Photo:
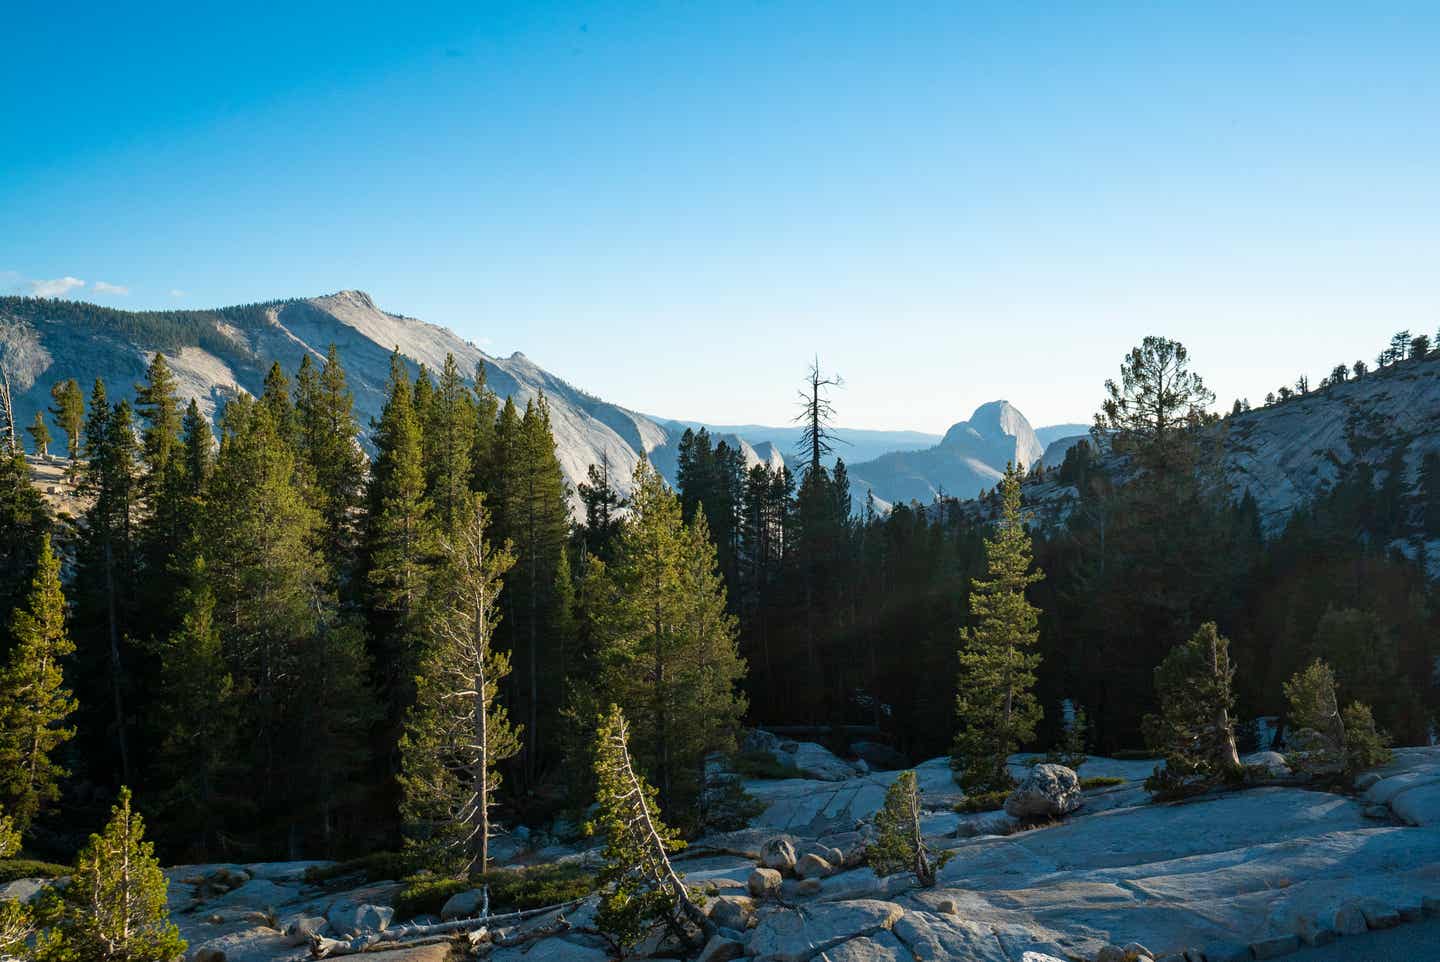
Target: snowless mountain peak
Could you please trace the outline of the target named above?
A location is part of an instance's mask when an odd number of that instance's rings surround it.
[[[1044,448],[1031,425],[1021,411],[1005,399],[980,404],[968,420],[953,425],[942,440],[941,447],[972,451],[978,446],[984,447],[989,454],[1003,455],[1004,461],[1013,461],[1026,469],[1043,455]]]
[[[539,366],[518,352],[507,358],[492,357],[445,327],[380,309],[367,292],[345,289],[325,296],[273,301],[211,311],[127,312],[81,303],[0,297],[0,358],[11,374],[22,424],[48,405],[50,384],[72,376],[85,385],[103,377],[114,397],[131,396],[156,350],[167,354],[184,402],[194,398],[207,416],[218,419],[227,400],[240,393],[260,394],[271,360],[293,372],[304,355],[322,359],[331,343],[338,349],[355,401],[357,422],[364,428],[380,416],[393,352],[398,350],[412,378],[420,366],[437,373],[451,353],[466,381],[482,366],[488,387],[501,397],[511,396],[520,408],[543,392],[548,401],[559,461],[573,492],[591,464],[608,458],[616,485],[627,492],[632,471],[640,456],[674,445],[680,433],[636,412],[598,399]],[[756,461],[772,459],[749,451]]]
[[[1044,448],[1026,417],[1009,401],[997,400],[980,405],[968,420],[953,425],[938,445],[928,449],[887,454],[874,460],[848,466],[853,488],[852,495],[858,504],[869,491],[882,503],[917,501],[925,504],[942,494],[965,499],[997,484],[1008,462],[1027,469],[1043,456]]]

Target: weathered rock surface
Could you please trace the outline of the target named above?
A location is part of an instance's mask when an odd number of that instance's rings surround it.
[[[692,884],[710,891],[708,908],[721,933],[703,949],[706,962],[725,962],[744,957],[782,962],[908,962],[925,959],[1000,961],[1094,959],[1106,944],[1137,958],[1137,943],[1165,962],[1282,957],[1300,946],[1353,947],[1359,960],[1373,932],[1412,925],[1440,909],[1440,832],[1399,822],[1380,824],[1364,817],[1363,807],[1399,805],[1413,793],[1428,791],[1440,762],[1440,749],[1399,749],[1393,763],[1376,770],[1372,801],[1281,785],[1208,796],[1172,804],[1125,804],[1152,763],[1086,761],[1096,774],[1116,773],[1131,780],[1106,795],[1113,807],[1088,804],[1063,822],[1006,835],[931,839],[953,853],[935,888],[923,889],[908,872],[882,878],[856,867],[827,877],[783,880],[777,871],[755,867],[762,845],[776,833],[760,829],[701,839],[676,862]],[[330,914],[332,935],[352,912],[357,923],[367,906],[387,908],[398,887],[379,883],[328,895],[285,880],[298,877],[281,869],[252,873],[242,866],[185,867],[189,883],[172,876],[176,890],[237,885],[174,916],[195,952],[225,953],[227,962],[302,962],[309,948],[294,941],[296,923]],[[594,924],[594,900],[567,915],[571,931],[491,953],[500,962],[601,962],[607,955],[602,943],[583,931]],[[819,836],[791,833],[798,859],[862,847],[864,834],[851,830]],[[263,921],[268,913],[247,906],[264,881],[289,902],[270,907],[284,934]],[[434,945],[363,956],[395,962],[437,962],[444,957]],[[753,874],[763,880],[761,892],[785,890],[785,898],[748,898],[741,888]],[[537,927],[557,918],[549,915],[522,924]],[[214,906],[228,896],[238,904]],[[666,952],[663,939],[650,948]]]
[[[809,908],[803,913],[785,909],[774,909],[763,915],[747,942],[747,951],[759,962],[806,962],[819,953],[858,936],[867,936],[890,927],[905,914],[901,907],[893,903],[862,899],[847,902],[823,903]]]
[[[394,909],[388,905],[360,904],[347,899],[339,901],[332,905],[325,915],[333,930],[343,935],[356,935],[384,931],[388,926],[394,915]]]

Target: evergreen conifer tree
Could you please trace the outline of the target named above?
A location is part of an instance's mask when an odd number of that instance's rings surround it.
[[[307,501],[294,449],[280,431],[268,404],[241,397],[227,405],[221,446],[208,489],[202,531],[208,579],[215,598],[215,617],[238,697],[246,702],[243,754],[249,767],[251,793],[271,829],[285,832],[285,844],[294,852],[303,846],[307,827],[328,830],[329,793],[339,780],[311,777],[312,763],[352,768],[363,760],[342,753],[321,759],[320,754],[338,749],[336,730],[316,723],[309,707],[316,697],[304,682],[329,655],[337,618],[335,597],[327,589],[329,575],[316,547],[319,514]],[[338,692],[363,692],[363,660],[352,657],[353,646],[347,644],[345,657],[337,657],[317,679]],[[364,712],[335,718],[335,723],[357,728]]]
[[[685,847],[678,834],[661,820],[654,789],[637,769],[629,751],[630,731],[622,709],[612,705],[597,729],[593,765],[597,786],[598,813],[594,827],[605,836],[604,865],[598,877],[603,894],[596,920],[599,928],[610,935],[624,951],[639,941],[657,924],[665,924],[675,935],[684,935],[683,923],[689,921],[707,931],[714,927],[691,897],[685,885],[670,863],[669,855]]]
[[[156,352],[147,370],[146,383],[137,386],[137,409],[144,424],[140,455],[144,471],[137,487],[148,509],[139,534],[140,570],[143,576],[138,593],[141,628],[144,634],[159,636],[173,628],[176,596],[175,579],[171,577],[183,545],[190,535],[193,514],[186,490],[181,408],[175,379],[162,353]]]
[[[601,689],[635,718],[635,751],[643,769],[654,777],[665,811],[693,818],[705,753],[727,748],[745,704],[735,687],[746,671],[736,645],[734,619],[726,613],[725,587],[715,568],[715,555],[702,524],[684,526],[679,501],[643,457],[635,470],[631,512],[618,539],[614,564],[596,567],[594,584],[586,587],[592,625],[602,661]]]
[[[48,536],[50,521],[48,509],[39,492],[30,480],[28,465],[20,453],[6,454],[0,451],[0,652],[8,652],[13,644],[7,617],[23,600],[34,576],[38,541]]]
[[[32,440],[32,447],[36,456],[45,459],[49,458],[48,444],[52,440],[42,412],[37,411],[31,425],[27,430]]]
[[[603,452],[600,465],[592,464],[587,468],[587,481],[578,484],[578,492],[585,511],[583,534],[585,551],[607,563],[613,556],[612,547],[622,522],[621,511],[628,503],[614,487],[611,480],[608,453]]]
[[[355,561],[358,510],[362,500],[366,460],[357,440],[359,431],[354,416],[354,400],[335,346],[331,344],[325,361],[317,374],[306,355],[296,379],[296,417],[301,455],[316,490],[322,523],[321,536],[326,559],[339,578],[347,578]]]
[[[1287,724],[1292,731],[1309,730],[1327,740],[1329,761],[1333,761],[1343,753],[1346,740],[1343,718],[1337,698],[1334,672],[1323,660],[1318,659],[1284,683],[1283,690],[1289,705]]]
[[[511,579],[507,610],[513,626],[509,634],[514,641],[514,650],[523,653],[525,675],[522,700],[526,713],[524,774],[528,785],[534,781],[540,764],[542,713],[547,716],[558,709],[562,683],[551,681],[551,668],[559,663],[559,654],[547,630],[554,618],[556,574],[565,546],[569,520],[564,477],[555,450],[547,403],[543,393],[526,406],[513,447],[506,450],[508,484],[504,528],[516,553],[516,577]],[[551,718],[544,721],[547,738]]]
[[[1371,768],[1388,763],[1392,758],[1389,735],[1378,729],[1369,705],[1356,701],[1345,707],[1342,716],[1347,738],[1345,749],[1345,771],[1352,775]]]
[[[471,490],[484,493],[494,504],[496,500],[495,484],[498,458],[502,455],[497,449],[497,417],[500,407],[496,394],[488,387],[485,362],[481,359],[475,365],[473,390],[475,435],[473,440],[471,454]]]
[[[1187,642],[1176,646],[1155,671],[1155,688],[1160,700],[1160,714],[1145,716],[1146,744],[1163,755],[1166,764],[1147,780],[1147,789],[1169,793],[1187,791],[1238,770],[1240,766],[1231,719],[1234,669],[1229,654],[1229,643],[1212,623],[1203,624]]]
[[[500,781],[498,764],[520,751],[519,737],[498,698],[500,684],[510,671],[509,655],[493,646],[502,577],[514,562],[509,552],[490,545],[489,512],[480,495],[470,495],[468,509],[443,541],[445,565],[435,582],[436,594],[426,622],[430,638],[417,681],[417,702],[409,714],[401,744],[404,814],[420,846],[431,850],[440,864],[462,865],[468,874],[485,873],[489,862],[490,813]]]
[[[962,784],[968,792],[1004,790],[1012,783],[1005,760],[1032,737],[1043,713],[1033,691],[1040,656],[1033,651],[1038,640],[1038,611],[1026,598],[1026,589],[1044,577],[1032,568],[1032,547],[1021,512],[1021,471],[1013,464],[1009,466],[1001,486],[1002,513],[994,537],[985,541],[988,580],[974,582],[969,600],[974,624],[962,633],[956,707],[959,723],[953,753]]]
[[[392,355],[386,401],[374,433],[376,456],[367,491],[368,505],[366,540],[366,585],[376,649],[376,662],[385,668],[384,682],[389,728],[397,739],[404,712],[413,701],[413,679],[418,662],[420,608],[429,580],[433,540],[422,460],[421,429],[413,391],[398,351]]]
[[[73,378],[53,384],[50,392],[55,405],[49,411],[60,429],[66,436],[66,449],[70,464],[67,470],[73,482],[80,451],[83,424],[85,416],[83,394],[77,382]]]
[[[77,854],[75,875],[64,893],[65,909],[59,924],[41,935],[37,952],[42,962],[81,961],[92,962],[170,962],[182,957],[188,945],[169,918],[166,895],[168,883],[154,855],[152,843],[145,840],[142,816],[132,810],[130,789],[122,788],[108,825]]]
[[[185,494],[194,502],[199,499],[209,478],[213,464],[215,444],[209,421],[200,411],[196,401],[191,398],[182,423],[183,437],[183,473]]]
[[[32,930],[32,915],[29,905],[20,899],[0,899],[0,958],[16,957],[27,941]],[[20,833],[14,827],[12,819],[0,810],[0,861],[11,859],[19,852],[21,841]]]
[[[438,530],[446,534],[468,511],[472,467],[471,451],[475,438],[475,413],[473,399],[463,380],[453,354],[447,354],[435,390],[425,407],[416,406],[423,421],[426,452],[427,491]]]
[[[75,681],[84,716],[79,725],[83,752],[100,772],[110,765],[117,782],[133,782],[130,718],[126,710],[132,637],[138,636],[139,606],[136,591],[141,585],[137,545],[141,508],[141,478],[138,468],[138,448],[130,404],[125,399],[108,408],[103,383],[97,380],[85,437],[87,459],[82,476],[82,490],[94,498],[86,513],[78,554],[76,623],[82,637],[105,638],[104,645],[87,645],[78,661]]]
[[[278,361],[273,361],[264,381],[262,394],[259,404],[267,410],[272,424],[279,437],[287,443],[294,443],[296,430],[294,406],[290,394],[289,380]]]
[[[36,572],[26,606],[15,611],[10,626],[15,645],[0,678],[0,795],[22,834],[45,804],[59,798],[59,780],[67,774],[54,755],[57,749],[74,736],[74,729],[64,725],[77,706],[63,678],[62,663],[75,650],[65,626],[65,599],[61,588],[59,563],[47,537],[41,539]]]
[[[224,813],[237,807],[229,792],[241,711],[214,617],[215,604],[203,558],[195,559],[181,599],[183,614],[178,628],[164,644],[161,653],[160,699],[156,702],[160,713],[156,783],[163,786],[158,799],[164,811],[166,835],[199,861],[215,851]]]
[[[921,832],[921,807],[916,773],[912,770],[901,773],[887,790],[884,805],[875,818],[876,837],[866,851],[867,862],[877,875],[886,876],[906,871],[913,872],[922,886],[934,886],[936,869]]]

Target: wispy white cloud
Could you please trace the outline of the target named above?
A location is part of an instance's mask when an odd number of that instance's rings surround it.
[[[185,297],[187,292],[179,289],[172,289],[168,292],[172,298],[181,298]]]
[[[123,285],[113,284],[102,281],[96,281],[93,285],[93,290],[98,294],[104,294],[122,296],[127,295],[131,292],[128,287]]]
[[[29,281],[28,286],[32,295],[40,297],[62,297],[77,288],[85,286],[86,281],[68,275],[61,278],[48,280],[38,279]]]

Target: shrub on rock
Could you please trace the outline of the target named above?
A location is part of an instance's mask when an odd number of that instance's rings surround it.
[[[1345,766],[1347,771],[1353,773],[1387,763],[1393,758],[1389,746],[1389,736],[1377,728],[1369,705],[1357,701],[1346,707],[1343,713],[1343,720],[1346,733]]]
[[[1296,730],[1288,739],[1287,761],[1299,769],[1313,773],[1333,773],[1342,770],[1352,774],[1387,762],[1391,758],[1388,736],[1377,728],[1369,706],[1357,701],[1341,710],[1338,702],[1335,675],[1327,663],[1318,659],[1283,684],[1292,724]]]
[[[902,772],[888,790],[884,805],[875,820],[877,836],[867,851],[867,860],[877,876],[884,876],[906,871],[912,871],[923,886],[935,885],[937,868],[924,841],[920,826],[920,798],[915,771]]]

